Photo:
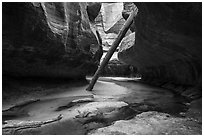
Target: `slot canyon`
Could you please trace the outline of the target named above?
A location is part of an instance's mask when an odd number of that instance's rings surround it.
[[[2,2],[2,135],[9,135],[202,135],[202,2],[196,2],[82,2]],[[117,48],[101,73],[92,91],[86,90],[95,73],[107,56],[111,48],[117,41],[133,11],[137,11],[128,29]]]

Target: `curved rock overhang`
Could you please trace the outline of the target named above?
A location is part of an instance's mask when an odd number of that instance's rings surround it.
[[[121,46],[121,52],[119,52],[118,56],[120,60],[128,64],[134,65],[139,70],[142,75],[142,79],[147,82],[150,83],[166,87],[174,90],[181,89],[185,92],[188,88],[186,87],[197,87],[195,92],[201,94],[202,68],[202,3],[168,3],[135,3],[139,11],[137,16],[134,20],[135,40],[134,38],[131,46]]]

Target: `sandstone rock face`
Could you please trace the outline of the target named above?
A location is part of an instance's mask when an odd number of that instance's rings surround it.
[[[102,17],[104,18],[102,18],[104,26],[104,31],[106,32],[113,27],[121,18],[122,20],[122,12],[123,8],[123,4],[122,2],[120,3],[103,3],[102,6],[102,10],[101,8],[102,13]]]
[[[90,51],[90,45],[96,44],[97,47],[97,41],[95,36],[91,30],[87,10],[87,3],[61,3],[57,2],[55,3],[3,3],[2,9],[3,13],[3,58],[3,75],[20,76],[29,76],[52,77],[66,77],[71,78],[76,77],[76,78],[84,76],[91,70],[96,69],[96,64],[94,64],[93,55]]]
[[[133,9],[137,8],[135,4],[131,2],[125,2],[124,4],[124,8],[122,12],[122,15],[125,20],[127,20],[127,19],[131,13]],[[133,31],[134,31],[134,24],[135,26],[134,22],[133,22],[130,27],[130,30]]]
[[[89,19],[91,22],[95,22],[95,19],[98,15],[100,11],[101,7],[102,4],[99,2],[89,2],[87,7],[87,11],[89,18]]]
[[[132,33],[128,35],[129,36],[124,37],[119,46],[119,53],[123,52],[123,49],[125,51],[130,48],[132,48],[133,44],[134,46],[135,40],[135,32]]]
[[[116,39],[117,35],[124,24],[125,23],[125,19],[122,16],[122,12],[124,8],[124,3],[119,2],[113,3],[109,3],[110,2],[106,3],[102,3],[101,5],[101,9],[98,15],[95,20],[97,27],[100,33],[103,40],[103,45],[105,45],[105,48],[110,46],[111,44],[112,46],[113,41]],[[130,29],[127,33],[127,36],[130,32]]]
[[[142,79],[147,82],[158,85],[163,85],[168,88],[173,89],[179,90],[186,91],[188,95],[193,92],[197,92],[201,93],[202,55],[202,13],[201,3],[135,3],[135,4],[139,10],[138,14],[134,21],[135,41],[131,35],[129,38],[125,38],[120,47],[120,51],[118,55],[119,59],[125,63],[133,65],[138,68],[138,69],[142,75]],[[187,90],[188,87],[196,87],[196,90]]]

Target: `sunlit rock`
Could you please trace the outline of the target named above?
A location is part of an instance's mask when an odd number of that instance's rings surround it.
[[[122,18],[123,3],[103,3],[102,6],[101,10],[103,23],[104,25],[104,30],[107,31],[116,23]]]

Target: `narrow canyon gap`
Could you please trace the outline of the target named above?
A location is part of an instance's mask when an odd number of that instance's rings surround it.
[[[185,135],[202,135],[202,2],[196,2],[120,2],[11,2],[2,2],[2,131],[3,135],[126,135]],[[95,72],[118,35],[133,9],[138,9],[137,16],[133,18],[133,22],[102,72],[92,91],[87,93],[86,89]]]

